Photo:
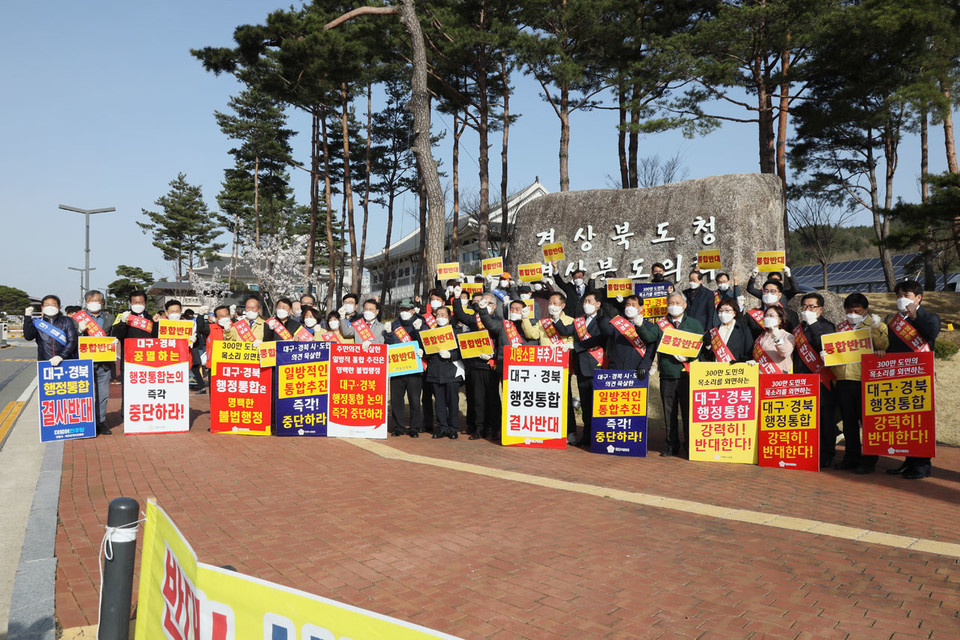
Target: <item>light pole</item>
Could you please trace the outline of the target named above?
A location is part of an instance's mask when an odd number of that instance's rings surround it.
[[[84,274],[86,273],[87,278],[89,278],[88,272],[97,269],[86,267],[88,268],[66,267],[70,270],[81,272],[81,280],[80,285],[81,291],[80,302],[80,306],[84,306],[83,305],[85,294],[88,289],[84,289]]]
[[[60,204],[59,209],[85,214],[85,259],[84,280],[83,284],[84,292],[89,290],[90,279],[89,274],[90,269],[89,265],[90,261],[90,215],[95,214],[113,212],[117,210],[113,207],[95,209],[83,209]]]

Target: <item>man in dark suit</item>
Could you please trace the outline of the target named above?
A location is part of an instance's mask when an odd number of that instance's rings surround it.
[[[765,282],[761,294],[761,306],[747,311],[746,318],[747,324],[755,341],[765,330],[762,319],[768,307],[777,306],[783,307],[789,326],[780,328],[791,331],[799,324],[799,316],[793,311],[784,306],[783,285],[779,280],[770,279]]]
[[[623,313],[620,317],[627,322],[618,321],[614,318],[602,317],[600,323],[601,333],[608,338],[607,352],[609,363],[609,368],[615,370],[635,370],[639,379],[643,379],[651,367],[655,351],[641,341],[635,329],[643,323],[643,304],[639,297],[634,295],[629,295],[623,299]],[[634,328],[631,336],[630,327]]]
[[[593,373],[596,368],[605,366],[606,359],[604,349],[605,338],[602,334],[600,323],[602,319],[600,301],[593,292],[587,292],[582,301],[583,315],[575,317],[574,322],[568,325],[556,320],[552,324],[561,337],[573,336],[573,345],[565,343],[564,348],[573,351],[572,363],[577,380],[580,403],[582,413],[583,429],[579,437],[574,434],[568,434],[568,441],[573,440],[573,446],[583,446],[589,444],[593,412]]]
[[[576,270],[572,273],[573,278],[571,282],[564,281],[563,276],[557,262],[553,262],[552,265],[554,278],[558,288],[565,294],[567,301],[567,311],[571,316],[576,317],[584,315],[583,305],[584,299],[588,293],[595,291],[595,282],[592,278],[587,280],[584,272],[581,268]]]
[[[714,303],[714,292],[702,287],[702,274],[695,270],[689,273],[689,286],[684,292],[687,302],[686,314],[699,321],[705,332],[716,325],[716,311]]]
[[[821,356],[823,335],[837,332],[835,324],[823,316],[824,306],[824,297],[818,293],[808,293],[803,295],[800,304],[800,323],[793,331],[796,345],[793,356],[795,374],[818,374],[820,378],[820,402],[819,406],[820,446],[819,466],[823,468],[831,466],[836,450],[837,431],[835,414],[836,410],[836,401],[833,382],[834,376],[824,364]]]

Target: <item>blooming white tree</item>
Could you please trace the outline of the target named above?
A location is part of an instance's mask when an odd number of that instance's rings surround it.
[[[216,307],[230,291],[229,283],[226,278],[227,274],[218,268],[214,268],[210,277],[205,277],[193,270],[188,270],[188,277],[191,285],[202,305],[212,309]]]
[[[266,303],[271,304],[281,297],[297,298],[311,286],[318,294],[326,289],[321,283],[321,278],[326,276],[316,269],[309,279],[305,278],[305,247],[308,240],[308,235],[261,235],[259,247],[252,242],[245,245],[241,255],[241,263],[247,265],[258,280],[261,295]]]

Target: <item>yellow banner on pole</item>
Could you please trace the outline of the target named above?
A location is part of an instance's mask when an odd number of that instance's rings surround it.
[[[459,278],[460,269],[459,262],[451,262],[449,263],[441,263],[437,265],[437,278],[442,282],[443,282],[449,279],[458,280]]]
[[[765,272],[782,271],[785,266],[785,251],[766,251],[764,252],[757,252],[757,269],[761,272]]]
[[[518,264],[518,276],[520,281],[527,282],[533,282],[541,280],[543,276],[543,265],[539,263]]]
[[[500,275],[503,271],[503,261],[502,257],[483,259],[481,262],[481,272],[484,277]]]
[[[832,366],[855,363],[860,363],[862,355],[873,355],[873,348],[871,335],[869,327],[861,329],[822,335],[822,346],[825,353],[824,364]]]
[[[555,261],[559,262],[565,260],[565,255],[563,245],[561,242],[551,243],[542,245],[542,249],[544,258],[544,262],[549,263]]]
[[[79,359],[89,359],[95,362],[116,362],[118,355],[118,339],[110,337],[93,337],[79,336],[78,347]]]
[[[658,352],[670,355],[687,357],[689,359],[696,358],[702,345],[702,335],[677,329],[672,326],[668,326],[663,332],[663,336],[658,347]]]
[[[698,268],[702,270],[719,270],[721,267],[720,250],[705,250],[703,251],[698,251]]]

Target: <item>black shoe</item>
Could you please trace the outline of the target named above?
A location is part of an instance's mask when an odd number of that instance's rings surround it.
[[[898,467],[893,469],[887,469],[885,473],[892,475],[902,475],[906,472],[912,468],[905,462]]]
[[[834,464],[833,468],[837,470],[853,470],[857,468],[860,464],[859,460],[853,460],[844,458],[840,463]]]
[[[97,428],[97,434],[100,435],[111,435],[111,429],[108,427],[103,427]]]
[[[875,468],[875,464],[871,463],[861,463],[856,466],[857,467],[853,470],[855,474],[862,475],[870,474],[874,472]]]
[[[468,439],[470,440],[474,440],[483,439],[483,436],[479,434],[475,433],[471,434],[470,434]]]
[[[931,475],[931,466],[923,466],[921,467],[910,467],[901,474],[904,479],[920,479],[925,478]]]
[[[438,439],[444,437],[443,435],[437,432],[434,432],[432,435],[432,439]]]
[[[408,435],[412,438],[417,438],[419,437],[419,433],[411,430],[412,431],[408,431]]]
[[[450,439],[458,439],[459,435],[456,431],[449,433],[447,437]]]
[[[672,457],[675,455],[672,450],[664,450],[659,453],[660,458],[661,457]]]

